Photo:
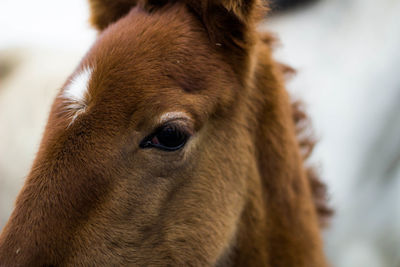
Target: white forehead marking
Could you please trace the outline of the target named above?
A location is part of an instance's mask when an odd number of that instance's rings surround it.
[[[78,73],[72,78],[70,82],[64,89],[61,95],[67,105],[66,106],[66,111],[69,112],[71,119],[70,126],[78,115],[84,112],[87,104],[88,97],[88,90],[89,84],[93,70],[89,67],[85,67],[82,71]]]
[[[182,112],[178,111],[180,112],[168,112],[161,115],[160,119],[160,123],[161,123],[175,119],[180,118],[191,118],[186,112]]]
[[[63,95],[64,98],[72,101],[81,102],[85,100],[85,96],[88,90],[88,87],[92,72],[92,69],[88,67],[85,67],[82,71],[72,78],[71,82],[66,87],[64,90]]]

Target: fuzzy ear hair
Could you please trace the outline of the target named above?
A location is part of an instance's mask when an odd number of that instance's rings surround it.
[[[268,9],[267,4],[261,0],[177,0],[184,2],[199,18],[205,27],[212,45],[214,45],[225,57],[238,77],[240,84],[246,84],[250,68],[250,53],[257,39],[256,28],[256,23],[261,19]]]
[[[91,12],[91,16],[90,20],[92,25],[99,30],[103,30],[110,24],[116,21],[128,13],[130,9],[138,4],[139,0],[89,0],[89,3]]]
[[[255,24],[267,8],[265,4],[263,4],[263,0],[89,0],[91,12],[91,22],[98,30],[102,30],[129,12],[131,8],[137,5],[141,5],[150,9],[160,7],[168,3],[179,2],[185,3],[199,18],[203,23],[206,28],[212,42],[218,45],[232,45],[244,48],[251,40],[251,32],[254,28]]]
[[[255,25],[266,11],[267,7],[266,3],[261,0],[183,0],[200,18],[206,27],[211,40],[218,45],[222,45],[229,46],[233,45],[242,48],[247,48],[252,41],[252,34],[255,29]]]

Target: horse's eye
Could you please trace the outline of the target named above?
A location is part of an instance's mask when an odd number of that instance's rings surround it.
[[[158,129],[152,134],[145,138],[140,144],[140,148],[150,148],[152,147],[168,151],[173,151],[177,150],[181,148],[186,144],[189,134],[183,130],[173,125],[167,125]]]

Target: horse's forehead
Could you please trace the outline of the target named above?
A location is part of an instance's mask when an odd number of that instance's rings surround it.
[[[198,22],[191,15],[179,10],[174,15],[174,10],[156,15],[150,15],[140,10],[132,10],[126,17],[112,25],[102,33],[66,86],[63,93],[72,103],[67,107],[75,111],[74,116],[86,110],[85,107],[92,106],[101,106],[105,111],[107,106],[112,107],[120,112],[133,113],[132,109],[139,110],[153,110],[165,107],[176,107],[165,111],[173,111],[185,109],[183,103],[194,103],[183,96],[182,91],[207,89],[207,76],[211,71],[202,71],[200,61],[204,61],[206,57],[215,60],[209,49],[207,35],[198,30],[193,32]]]
[[[189,11],[178,6],[162,12],[151,14],[134,8],[128,15],[112,25],[101,34],[72,79],[73,86],[68,87],[73,95],[84,99],[69,106],[74,111],[72,118],[86,111],[85,107],[95,107],[102,111],[113,112],[123,115],[136,113],[145,119],[164,112],[185,111],[189,112],[196,118],[204,117],[221,101],[228,103],[232,97],[235,78],[230,67],[222,58],[217,49],[211,45],[207,34],[203,26]]]
[[[82,70],[89,69],[93,70],[89,90],[95,93],[102,90],[128,87],[144,94],[153,86],[163,87],[172,86],[168,82],[177,72],[184,73],[179,76],[190,76],[190,68],[194,67],[191,59],[196,53],[191,46],[205,46],[207,40],[199,40],[197,33],[192,31],[190,23],[194,24],[192,17],[179,9],[157,14],[149,14],[141,10],[134,9],[124,18],[105,30],[91,50],[81,67]],[[192,44],[195,39],[197,44]]]

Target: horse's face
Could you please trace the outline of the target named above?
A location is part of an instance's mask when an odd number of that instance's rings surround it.
[[[235,237],[237,222],[242,210],[248,176],[256,176],[254,150],[246,124],[243,105],[238,105],[237,100],[240,89],[240,82],[220,51],[219,45],[212,44],[201,22],[182,5],[151,14],[134,7],[129,14],[106,29],[62,89],[54,103],[39,153],[18,201],[13,225],[31,225],[17,230],[14,238],[7,240],[15,250],[10,252],[27,257],[23,263],[109,265],[132,263],[143,265],[192,262],[196,259],[203,263],[217,263],[228,251],[228,245]]]

